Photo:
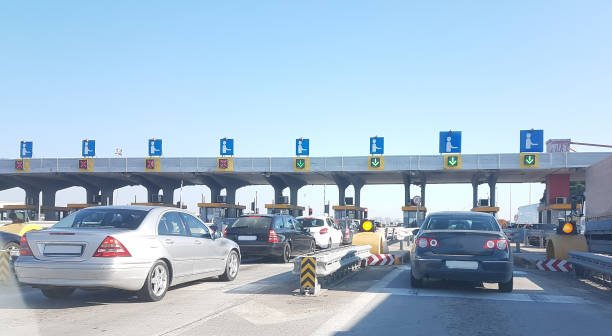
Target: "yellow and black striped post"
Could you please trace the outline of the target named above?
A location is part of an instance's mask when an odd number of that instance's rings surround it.
[[[316,294],[317,289],[318,285],[316,274],[316,257],[301,257],[300,280],[300,293],[303,294],[308,293],[312,294]]]
[[[9,252],[7,251],[0,251],[0,284],[8,284],[10,281],[11,274],[9,262],[10,258]]]

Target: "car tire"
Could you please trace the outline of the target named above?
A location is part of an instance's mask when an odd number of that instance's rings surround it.
[[[233,281],[237,276],[240,264],[240,259],[237,252],[233,249],[228,255],[226,263],[225,272],[219,277],[223,281]]]
[[[421,288],[423,285],[423,280],[421,279],[417,279],[413,274],[411,270],[410,275],[410,284],[412,288]]]
[[[498,287],[500,292],[509,293],[513,291],[513,278],[512,278],[507,282],[502,282],[498,283]]]
[[[290,261],[291,253],[291,246],[290,244],[286,244],[283,248],[283,251],[281,257],[281,262],[283,263],[287,263]]]
[[[315,241],[313,240],[312,242],[311,240],[309,252],[311,254],[315,253],[316,247]]]
[[[158,260],[152,267],[148,274],[144,284],[138,293],[138,295],[143,301],[153,302],[160,301],[165,295],[168,289],[170,282],[170,277],[168,267],[164,261]]]
[[[10,252],[12,250],[18,250],[20,249],[20,245],[18,242],[14,242],[12,241],[8,243],[2,248],[5,250]]]
[[[41,291],[44,296],[50,299],[61,299],[66,298],[74,293],[75,289],[76,288],[70,287],[47,287],[45,288],[41,288]]]

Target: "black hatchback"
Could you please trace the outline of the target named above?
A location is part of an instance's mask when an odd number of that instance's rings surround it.
[[[506,236],[494,217],[489,214],[473,212],[441,212],[428,215],[415,237],[415,242],[411,246],[411,286],[420,287],[424,279],[437,279],[494,282],[499,283],[499,290],[503,292],[511,292],[513,288],[513,270],[510,246]]]
[[[287,215],[268,215],[259,214],[255,215],[245,215],[238,218],[232,223],[228,225],[224,233],[225,237],[234,241],[240,246],[242,256],[270,256],[279,258],[283,262],[288,262],[291,256],[296,255],[314,252],[315,248],[315,240],[308,232],[304,230],[294,217]]]

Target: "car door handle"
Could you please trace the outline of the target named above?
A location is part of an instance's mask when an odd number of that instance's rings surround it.
[[[167,244],[174,244],[174,241],[171,239],[166,239],[163,241]]]

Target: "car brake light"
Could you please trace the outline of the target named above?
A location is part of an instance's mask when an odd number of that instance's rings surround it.
[[[268,243],[279,243],[280,241],[280,239],[276,232],[272,229],[269,230]]]
[[[499,239],[495,240],[490,240],[486,241],[484,248],[487,249],[492,249],[496,248],[499,250],[507,250],[508,248],[508,241],[505,239]]]
[[[422,237],[418,239],[417,242],[418,247],[422,248],[433,247],[437,247],[439,246],[439,242],[435,239]]]
[[[326,234],[328,232],[328,228],[323,228],[318,232],[321,234]]]
[[[32,250],[30,248],[29,244],[25,235],[23,235],[20,239],[20,256],[33,256]]]
[[[96,250],[96,251],[93,257],[131,257],[131,255],[121,242],[115,238],[111,236],[107,236]]]
[[[225,227],[222,232],[223,237],[227,237],[227,227]]]

